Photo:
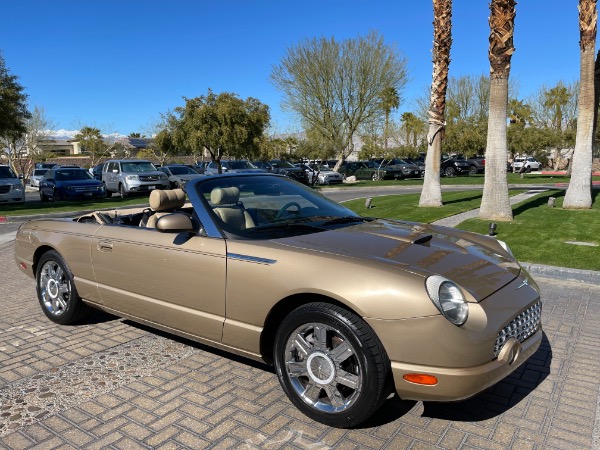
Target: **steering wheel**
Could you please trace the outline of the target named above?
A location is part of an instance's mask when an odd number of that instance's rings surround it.
[[[300,212],[301,208],[301,206],[296,202],[289,202],[280,208],[275,217],[275,221],[279,219],[286,213],[287,209],[293,206],[294,206],[298,209],[297,210],[293,212],[296,213]]]

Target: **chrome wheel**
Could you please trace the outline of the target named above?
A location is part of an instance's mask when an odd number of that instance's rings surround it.
[[[56,317],[63,315],[67,308],[71,295],[71,284],[62,267],[55,261],[48,261],[41,268],[38,282],[41,301],[49,313]]]
[[[292,387],[304,402],[320,411],[331,413],[343,411],[351,407],[359,396],[362,386],[360,362],[355,350],[348,340],[340,331],[321,323],[311,323],[297,328],[290,336],[286,344],[285,353],[285,367]]]
[[[87,313],[89,309],[82,301],[78,294],[73,281],[73,276],[62,256],[54,250],[50,250],[43,254],[37,263],[36,276],[36,290],[39,302],[45,315],[53,322],[61,324],[70,324],[76,322],[80,319]]]

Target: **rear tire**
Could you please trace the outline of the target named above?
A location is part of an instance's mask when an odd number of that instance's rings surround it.
[[[456,175],[456,171],[455,168],[451,167],[447,167],[444,172],[446,177],[453,177]]]
[[[284,391],[297,408],[309,417],[326,425],[343,428],[355,426],[367,420],[384,402],[390,390],[390,363],[382,344],[370,326],[354,313],[340,307],[325,303],[311,303],[302,306],[291,312],[281,323],[275,338],[274,361],[277,375]]]

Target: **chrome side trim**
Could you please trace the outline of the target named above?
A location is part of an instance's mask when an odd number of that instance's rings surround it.
[[[276,263],[277,261],[275,260],[264,258],[257,257],[246,255],[231,253],[227,253],[227,258],[236,260],[249,262],[263,264],[271,265]]]

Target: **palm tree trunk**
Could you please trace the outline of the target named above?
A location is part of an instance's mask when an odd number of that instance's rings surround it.
[[[594,122],[594,86],[596,26],[597,20],[596,0],[579,0],[580,38],[580,85],[577,126],[576,142],[572,160],[572,171],[570,181],[563,204],[563,209],[589,209],[592,205],[591,193],[592,155],[592,149]]]
[[[441,143],[444,133],[445,126],[444,117],[450,58],[450,50],[452,41],[451,30],[452,0],[433,0],[434,16],[433,76],[430,96],[429,123],[429,131],[427,137],[428,147],[426,159],[424,181],[419,203],[419,207],[442,207],[442,199],[440,177],[441,153]]]
[[[515,10],[516,0],[492,0],[490,4],[491,13],[489,20],[490,28],[489,49],[490,71],[490,93],[487,142],[485,156],[486,164],[483,195],[479,215],[479,219],[503,221],[510,221],[513,217],[509,199],[506,166],[508,155],[506,135],[507,127],[508,85],[511,57],[514,50],[513,42]]]
[[[508,78],[492,78],[490,88],[490,97],[487,142],[485,157],[486,163],[483,196],[479,215],[479,219],[485,219],[501,221],[509,221],[513,219],[508,192],[508,187],[506,170],[508,157],[507,143],[506,139],[507,127]]]

